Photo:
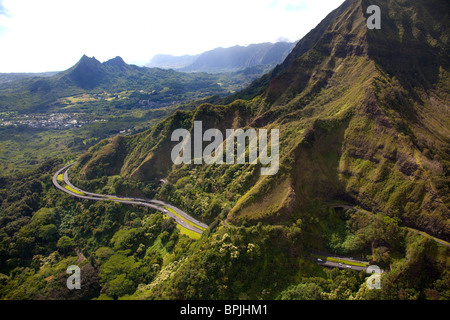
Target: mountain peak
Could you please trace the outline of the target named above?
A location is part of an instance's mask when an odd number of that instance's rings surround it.
[[[94,57],[89,57],[85,54],[83,54],[83,55],[79,61],[78,64],[83,63],[101,63]]]
[[[103,63],[104,65],[109,66],[123,67],[127,65],[126,64],[123,59],[119,56],[116,56],[116,57],[109,60]]]
[[[84,54],[81,59],[71,68],[67,72],[66,76],[73,81],[82,88],[86,89],[95,87],[100,82],[103,77],[105,73],[100,62],[94,57],[90,58]]]
[[[72,80],[75,84],[84,89],[90,89],[95,87],[105,81],[109,81],[114,75],[121,74],[126,71],[127,65],[122,58],[118,56],[103,63],[99,61],[94,57],[89,57],[84,54],[81,58],[73,67],[66,71],[66,77]]]

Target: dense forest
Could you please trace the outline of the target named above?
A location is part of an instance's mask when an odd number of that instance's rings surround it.
[[[51,160],[30,172],[0,180],[1,207],[0,260],[0,294],[3,299],[282,299],[320,300],[363,299],[449,299],[448,248],[429,238],[400,225],[398,220],[382,214],[371,215],[353,210],[344,211],[337,209],[319,210],[288,225],[258,225],[226,226],[220,222],[228,210],[216,208],[222,211],[199,241],[180,233],[174,222],[159,212],[110,202],[97,202],[77,199],[62,193],[51,184],[51,176],[62,164],[60,160]],[[363,256],[387,272],[382,278],[382,290],[368,290],[366,284],[368,273],[350,270],[328,269],[319,266],[310,257],[310,249],[317,249],[317,242],[323,243],[323,249],[343,255]],[[81,290],[70,291],[66,289],[67,267],[74,264],[80,266],[83,279]]]
[[[54,149],[42,149],[46,157],[37,157],[25,168],[0,176],[0,299],[111,300],[171,299],[178,300],[450,300],[449,187],[449,102],[448,2],[441,0],[371,0],[383,8],[383,34],[366,28],[366,0],[347,0],[301,40],[284,62],[239,92],[212,75],[184,75],[178,79],[174,71],[136,69],[117,58],[104,63],[84,56],[72,69],[50,78],[15,81],[0,89],[0,102],[7,117],[13,104],[21,106],[16,117],[25,110],[40,112],[47,107],[88,111],[109,123],[96,122],[70,131],[46,131]],[[175,164],[171,160],[171,132],[181,127],[193,133],[195,121],[201,120],[205,129],[216,128],[223,132],[229,128],[280,129],[280,171],[272,176],[259,175],[261,164]],[[79,188],[102,194],[143,197],[167,201],[210,226],[200,237],[193,238],[162,212],[138,206],[76,198],[53,187],[53,173],[73,161],[69,177]],[[317,252],[334,257],[351,257],[382,269],[380,289],[368,288],[369,273],[345,267],[325,267],[318,263]],[[66,283],[70,264],[81,267],[81,290],[68,290]],[[21,126],[4,129],[4,144],[20,135]],[[51,139],[55,132],[65,132],[65,143]],[[156,84],[138,83],[152,78],[155,71]],[[151,107],[152,96],[164,107]],[[142,101],[143,108],[131,107]],[[66,93],[58,97],[58,87]]]

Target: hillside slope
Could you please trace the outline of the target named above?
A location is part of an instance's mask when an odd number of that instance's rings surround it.
[[[203,105],[191,112],[178,112],[148,131],[132,137],[117,137],[100,143],[82,157],[75,168],[80,183],[100,184],[104,176],[120,176],[123,181],[150,184],[164,177],[170,182],[158,190],[157,196],[173,201],[201,220],[212,222],[222,212],[232,224],[265,222],[273,225],[313,216],[321,208],[334,204],[345,203],[358,205],[371,212],[381,212],[407,225],[446,240],[450,240],[449,207],[449,144],[450,140],[448,35],[449,31],[447,1],[402,1],[378,0],[369,2],[364,0],[348,0],[332,13],[297,45],[282,65],[256,82],[239,96],[244,99],[221,105]],[[192,132],[194,120],[203,120],[203,129],[216,128],[224,132],[228,128],[280,129],[280,170],[276,176],[259,176],[259,165],[195,165],[173,166],[169,154],[176,142],[170,141],[171,131],[184,127]],[[379,5],[382,11],[382,30],[368,30],[366,8],[373,4]]]

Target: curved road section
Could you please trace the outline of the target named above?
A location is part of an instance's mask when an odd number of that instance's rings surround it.
[[[140,198],[98,194],[83,190],[70,183],[68,176],[68,169],[75,163],[71,163],[58,170],[53,176],[52,181],[56,188],[72,196],[84,199],[98,201],[111,201],[133,205],[144,206],[162,212],[177,222],[180,226],[197,233],[202,234],[209,226],[195,219],[180,209],[168,203],[162,201]],[[63,186],[59,183],[58,178],[62,173],[63,179],[68,188]]]

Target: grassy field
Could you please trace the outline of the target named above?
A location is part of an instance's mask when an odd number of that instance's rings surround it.
[[[185,235],[192,239],[197,240],[198,240],[202,237],[201,236],[200,234],[190,230],[184,227],[177,224],[177,228],[180,232],[180,234]]]
[[[176,226],[180,233],[181,234],[186,236],[194,240],[199,240],[201,236],[201,235],[186,228],[178,224]],[[166,215],[164,215],[164,219],[172,219]]]
[[[71,187],[66,185],[66,186],[63,187],[70,191],[79,195],[85,195],[85,194],[79,191],[74,189]]]

